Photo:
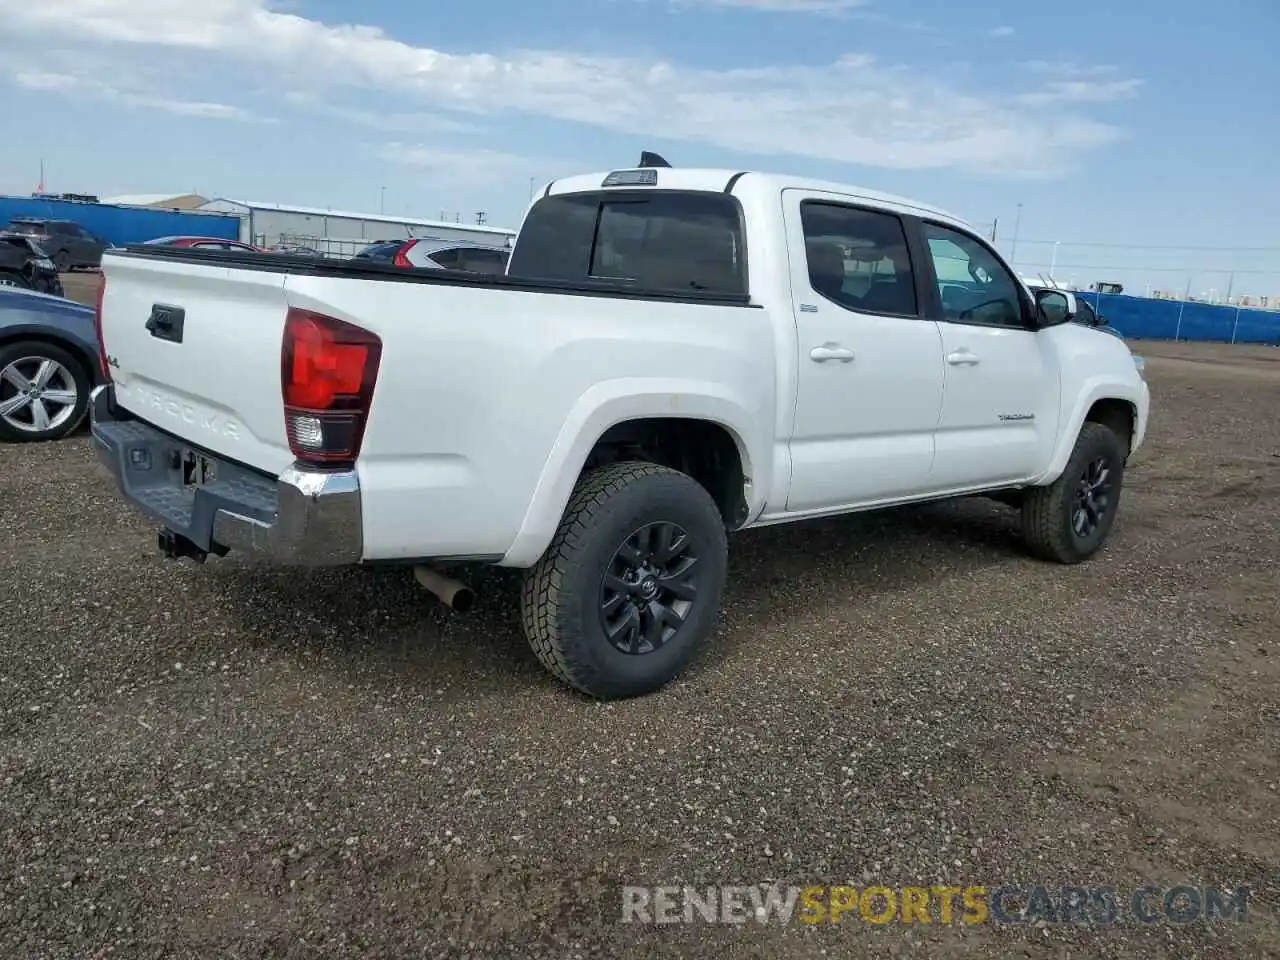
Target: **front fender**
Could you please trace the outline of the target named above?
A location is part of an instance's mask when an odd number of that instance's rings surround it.
[[[1136,450],[1145,436],[1149,406],[1149,393],[1145,382],[1139,379],[1134,382],[1121,380],[1112,375],[1100,374],[1086,379],[1075,402],[1065,413],[1057,435],[1058,439],[1048,468],[1031,483],[1036,486],[1051,484],[1063,473],[1073,451],[1076,441],[1090,409],[1100,400],[1118,400],[1128,403],[1134,411],[1134,425],[1131,452]]]
[[[761,427],[773,422],[752,407],[757,405],[722,385],[670,378],[606,380],[591,387],[573,405],[542,469],[517,536],[498,565],[510,567],[528,567],[536,563],[551,542],[588,455],[603,434],[617,424],[633,420],[676,417],[710,421],[725,427],[737,445],[748,487],[748,517],[753,518],[763,509],[772,478],[772,459],[769,453],[770,438]]]

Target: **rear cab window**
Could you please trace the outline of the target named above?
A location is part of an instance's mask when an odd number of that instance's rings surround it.
[[[526,217],[508,267],[508,276],[576,283],[587,281],[610,282],[640,289],[672,293],[703,292],[737,295],[748,294],[745,240],[741,207],[733,196],[706,192],[604,190],[596,192],[554,195],[539,200]]]

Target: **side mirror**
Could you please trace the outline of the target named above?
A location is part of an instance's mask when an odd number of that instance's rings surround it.
[[[1041,326],[1049,326],[1069,322],[1076,317],[1078,310],[1073,292],[1054,289],[1040,289],[1035,292],[1036,313]]]

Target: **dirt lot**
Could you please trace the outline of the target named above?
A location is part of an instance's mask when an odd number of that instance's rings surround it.
[[[96,271],[79,271],[62,273],[61,278],[64,289],[64,297],[89,305],[94,305],[101,274]]]
[[[0,450],[0,956],[18,957],[309,956],[809,957],[850,955],[1051,958],[1280,956],[1280,607],[1280,351],[1146,344],[1156,412],[1149,444],[1132,465],[1117,533],[1105,553],[1076,569],[1034,563],[1021,556],[1012,512],[980,501],[746,533],[733,541],[730,599],[714,648],[676,685],[648,698],[604,707],[565,691],[544,674],[518,634],[511,577],[482,577],[487,603],[468,617],[448,616],[401,571],[279,572],[231,558],[201,566],[160,560],[152,527],[123,505],[92,464],[86,440]],[[839,925],[622,925],[620,884],[743,884],[792,883],[1103,885],[1247,884],[1254,888],[1247,922],[1065,927],[868,924],[852,913]]]

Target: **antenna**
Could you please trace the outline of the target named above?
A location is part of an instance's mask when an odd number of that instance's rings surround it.
[[[655,153],[648,151],[642,151],[638,167],[641,168],[669,168],[672,166],[663,157]]]

